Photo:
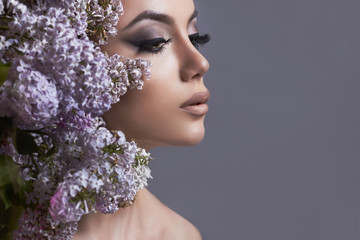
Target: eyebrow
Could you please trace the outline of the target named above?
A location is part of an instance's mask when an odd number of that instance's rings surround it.
[[[173,26],[175,23],[174,19],[168,15],[151,11],[145,11],[141,13],[136,17],[126,26],[121,30],[123,31],[129,29],[137,23],[146,19],[149,19],[164,23],[170,26]],[[188,21],[188,24],[196,17],[198,13],[197,10],[194,10]]]

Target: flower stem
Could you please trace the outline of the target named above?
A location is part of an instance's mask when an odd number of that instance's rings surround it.
[[[38,171],[36,172],[39,172],[39,168],[32,154],[30,157],[33,165],[34,165],[36,170]]]
[[[14,18],[7,16],[0,16],[0,20],[12,20],[10,21],[16,20]]]

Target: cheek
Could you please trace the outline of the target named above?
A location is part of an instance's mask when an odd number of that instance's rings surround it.
[[[187,99],[188,93],[184,87],[176,83],[172,83],[171,79],[166,79],[167,81],[160,85],[156,84],[159,79],[154,80],[153,84],[149,84],[147,89],[144,92],[141,105],[136,112],[135,118],[140,120],[139,125],[139,130],[141,130],[137,139],[155,143],[159,145],[191,145],[199,143],[202,139],[204,135],[204,127],[203,125],[204,117],[194,117],[180,110],[179,109],[180,105]]]
[[[195,117],[183,112],[179,110],[180,105],[187,100],[193,90],[190,86],[181,80],[178,67],[178,63],[174,53],[170,51],[166,52],[162,55],[150,56],[149,60],[153,63],[153,67],[151,68],[152,76],[150,80],[146,81],[142,90],[130,90],[127,94],[123,96],[120,102],[113,106],[109,113],[105,114],[106,121],[113,124],[107,124],[111,129],[120,129],[124,131],[128,139],[134,139],[139,142],[151,142],[154,146],[165,145],[190,145],[195,144],[201,141],[204,135],[204,130],[203,123],[204,117]]]
[[[153,135],[164,134],[164,132],[168,132],[176,126],[178,121],[178,115],[180,112],[178,109],[181,103],[182,99],[181,93],[178,88],[177,84],[173,83],[170,78],[166,79],[158,78],[158,76],[154,76],[143,89],[137,103],[135,114],[134,118],[141,120],[141,124],[149,135]]]
[[[186,99],[186,93],[181,89],[184,88],[183,84],[180,79],[176,59],[174,59],[174,54],[163,54],[158,57],[150,60],[154,66],[151,69],[152,75],[150,80],[145,82],[144,87],[139,94],[141,97],[139,104],[143,112],[153,116],[153,118],[158,118],[160,121],[161,116],[178,111],[177,108],[181,103],[184,97]]]

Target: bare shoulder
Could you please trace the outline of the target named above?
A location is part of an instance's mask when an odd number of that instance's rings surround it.
[[[164,205],[163,206],[164,215],[163,222],[163,228],[161,229],[159,239],[162,240],[202,240],[201,235],[198,229],[192,224],[187,220],[169,208]]]
[[[138,198],[146,203],[145,208],[148,213],[149,218],[143,217],[143,219],[148,219],[146,226],[146,230],[140,239],[155,240],[202,240],[201,236],[197,228],[187,220],[169,208],[165,205],[157,198],[150,192],[146,189],[142,189]]]
[[[170,240],[168,239],[177,240],[200,240],[202,239],[200,233],[197,228],[193,226],[190,222],[187,221],[183,223],[185,224],[173,225],[173,226],[166,229],[163,232],[160,237],[161,240]]]
[[[137,199],[132,206],[129,207],[110,215],[101,214],[101,213],[90,214],[81,220],[81,224],[79,224],[79,230],[72,240],[115,239],[140,240],[201,240],[202,238],[197,228],[184,218],[166,206],[146,189],[144,189],[138,192]]]

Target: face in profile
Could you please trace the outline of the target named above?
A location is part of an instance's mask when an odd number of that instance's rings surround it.
[[[141,57],[150,60],[153,66],[151,70],[151,79],[145,83],[142,91],[130,90],[103,116],[109,129],[122,130],[129,140],[134,139],[140,147],[148,149],[158,146],[171,145],[191,145],[200,142],[204,136],[204,119],[208,108],[206,102],[209,97],[209,93],[203,82],[203,77],[209,68],[208,62],[198,51],[198,45],[208,42],[208,36],[199,34],[196,25],[196,11],[192,0],[184,0],[180,2],[176,0],[123,0],[125,14],[120,17],[117,36],[109,39],[109,43],[101,48],[110,55],[119,54],[131,58]]]

